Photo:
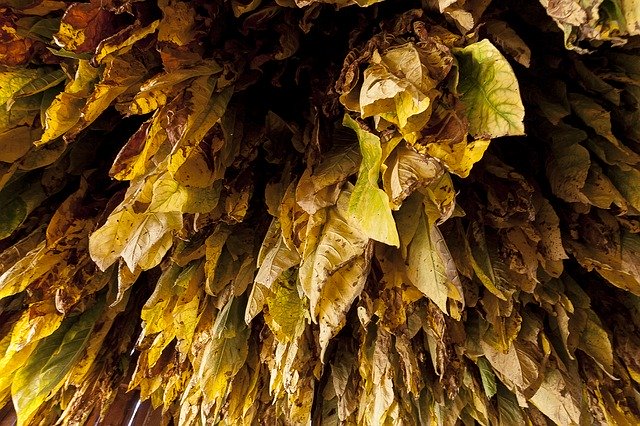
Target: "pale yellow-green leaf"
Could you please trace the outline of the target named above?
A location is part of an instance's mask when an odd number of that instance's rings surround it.
[[[27,84],[37,78],[38,74],[38,69],[21,68],[11,70],[5,70],[0,73],[0,108],[4,108],[6,103]]]
[[[162,255],[168,251],[166,238],[167,233],[175,230],[179,230],[182,226],[182,215],[179,213],[150,213],[145,215],[134,231],[130,234],[126,245],[123,249],[121,255],[131,270],[134,269],[138,263],[150,250],[153,247],[157,253],[161,253]],[[164,243],[161,247],[153,246],[160,241]],[[148,270],[152,265],[145,265]]]
[[[218,314],[212,330],[213,336],[203,349],[202,360],[197,376],[200,380],[205,403],[220,404],[227,395],[233,378],[244,364],[248,354],[248,340],[250,330],[244,322],[243,317],[244,307],[239,299],[232,298]]]
[[[89,239],[89,248],[92,258],[102,271],[113,264],[119,257],[123,258],[130,270],[134,270],[139,263],[151,254],[153,261],[144,262],[145,269],[149,269],[157,264],[170,247],[171,243],[168,239],[167,234],[182,227],[182,214],[177,212],[163,213],[136,213],[129,207],[124,207],[111,214],[104,225],[93,233]]]
[[[259,267],[259,270],[255,278],[255,282],[262,285],[268,289],[286,270],[300,263],[300,257],[296,251],[289,249],[280,236],[276,241],[275,245],[269,247],[262,262]]]
[[[573,388],[572,384],[568,383],[562,373],[559,369],[551,369],[546,372],[545,378],[540,387],[530,400],[539,410],[557,424],[566,425],[580,425],[581,401],[577,400],[575,396],[576,390],[580,396],[579,390]]]
[[[474,136],[489,138],[511,135],[524,135],[524,109],[517,80],[511,66],[491,42],[485,39],[457,51],[456,55],[458,59],[460,70],[460,77],[458,89],[462,95],[461,99],[464,104],[470,128],[470,133]]]
[[[599,317],[591,310],[589,310],[586,326],[580,337],[580,343],[577,347],[593,358],[603,370],[613,377],[614,376],[613,355],[613,348],[608,334],[603,328]]]
[[[120,257],[121,253],[125,246],[131,233],[139,222],[139,216],[127,208],[124,208],[111,214],[104,225],[91,235],[89,241],[89,249],[93,260],[101,270],[105,270],[115,262]]]
[[[307,312],[304,300],[299,296],[295,281],[295,276],[293,276],[294,280],[290,281],[285,277],[276,281],[272,287],[269,295],[266,299],[268,310],[265,314],[265,321],[279,342],[288,342],[296,340],[303,331]]]
[[[382,151],[378,137],[364,129],[348,115],[345,115],[343,124],[355,131],[359,139],[361,152],[363,157],[358,174],[358,179],[353,189],[349,203],[349,215],[353,217],[363,231],[369,238],[394,246],[399,246],[399,237],[392,214],[388,195],[379,187],[378,183],[380,172]]]
[[[407,274],[412,284],[420,290],[423,294],[434,302],[444,313],[448,313],[447,302],[449,291],[449,282],[458,279],[456,271],[444,261],[443,257],[447,255],[440,247],[445,242],[437,226],[428,222],[426,215],[422,214],[418,219],[418,225],[414,236],[408,248],[407,260]]]
[[[310,300],[310,310],[314,317],[317,315],[317,306],[319,302],[323,285],[342,266],[363,254],[368,243],[368,237],[348,218],[346,206],[350,193],[346,191],[341,194],[336,206],[329,209],[326,220],[315,246],[304,258],[299,273],[299,280],[306,295]]]
[[[298,204],[309,214],[313,214],[322,208],[335,204],[341,190],[341,186],[347,178],[357,172],[361,160],[361,156],[357,144],[350,144],[350,145],[335,147],[324,156],[322,162],[312,170],[310,169],[305,170],[298,183],[296,190],[296,199]]]
[[[53,266],[61,260],[61,254],[53,250],[47,250],[44,240],[38,246],[29,252],[0,276],[0,299],[21,292],[31,283],[50,271]]]
[[[163,234],[161,238],[150,246],[141,256],[137,263],[136,267],[142,270],[148,270],[158,265],[162,260],[173,244],[173,237],[172,233],[168,232]]]
[[[181,212],[188,199],[188,192],[186,188],[182,186],[167,173],[166,173],[153,184],[153,195],[151,203],[148,208],[148,212]]]
[[[321,351],[321,359],[323,358],[330,341],[343,327],[346,323],[346,315],[355,300],[361,293],[366,282],[370,261],[370,250],[366,250],[363,254],[342,265],[334,271],[324,284],[317,304],[318,322],[320,327],[319,340]]]

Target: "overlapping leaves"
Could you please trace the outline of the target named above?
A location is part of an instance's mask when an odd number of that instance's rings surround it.
[[[421,9],[375,2],[194,2],[168,1],[8,2],[2,8],[4,50],[0,50],[0,317],[0,402],[13,406],[19,424],[82,424],[121,415],[123,402],[139,397],[153,408],[149,422],[236,424],[422,424],[527,424],[638,423],[640,338],[640,223],[640,156],[638,67],[636,3],[620,1],[572,2],[424,1]]]

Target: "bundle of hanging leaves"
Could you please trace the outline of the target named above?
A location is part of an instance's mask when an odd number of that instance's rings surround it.
[[[359,0],[96,0],[80,3],[46,0],[6,0],[0,2],[0,398],[1,416],[17,415],[18,425],[92,424],[105,418],[115,424],[124,399],[148,401],[163,424],[352,424],[363,425],[470,424],[639,424],[640,414],[640,0],[426,0],[422,2]]]

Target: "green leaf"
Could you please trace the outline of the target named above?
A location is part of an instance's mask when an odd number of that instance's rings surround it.
[[[91,337],[94,325],[104,307],[104,302],[97,304],[77,318],[70,318],[65,321],[58,330],[46,338],[42,339],[23,367],[17,371],[12,384],[12,397],[18,420],[18,425],[29,424],[40,405],[53,396],[63,384],[65,376],[71,369]]]
[[[517,80],[509,63],[490,41],[485,39],[457,51],[457,56],[460,68],[460,78],[458,89],[462,95],[461,100],[465,106],[471,134],[477,137],[494,137],[524,135],[524,109]]]
[[[485,393],[488,398],[492,398],[497,392],[496,378],[490,363],[483,356],[477,359],[477,364],[480,371],[481,379],[483,387]]]
[[[17,22],[18,26],[17,33],[24,37],[26,37],[45,42],[45,43],[50,42],[54,34],[59,30],[60,22],[60,18],[25,17]]]
[[[373,134],[361,128],[359,124],[348,115],[345,114],[343,124],[356,132],[360,145],[362,160],[358,174],[358,178],[350,199],[348,212],[360,226],[362,230],[369,238],[394,246],[399,247],[399,237],[392,214],[388,196],[378,185],[382,155],[382,151],[379,138]]]
[[[37,78],[30,81],[19,89],[18,91],[14,92],[7,104],[9,109],[16,99],[33,95],[39,93],[56,86],[66,80],[66,75],[63,70],[53,70],[48,72],[44,69],[41,69]]]
[[[29,174],[15,181],[0,191],[0,205],[4,206],[0,212],[0,240],[10,235],[25,221],[27,216],[47,197],[37,175]]]
[[[497,395],[498,409],[500,424],[510,425],[521,424],[526,424],[525,419],[522,411],[514,394],[507,389],[504,385],[498,383],[498,391]]]
[[[9,71],[0,72],[0,107],[3,107],[22,87],[37,78],[38,70],[34,69],[27,69],[23,68]]]
[[[53,55],[66,58],[82,60],[90,60],[92,57],[92,55],[88,53],[75,53],[62,48],[58,49],[54,49],[47,46],[47,48]]]
[[[577,347],[593,358],[603,370],[613,377],[614,376],[613,357],[613,348],[608,333],[604,330],[599,317],[589,308],[586,326],[580,337],[580,343]]]
[[[27,215],[27,206],[21,198],[14,198],[7,203],[4,203],[0,213],[0,239],[4,239],[12,234],[14,230],[18,228],[23,222]]]
[[[622,167],[613,165],[606,168],[606,173],[614,185],[627,201],[635,210],[640,212],[640,170],[633,167]]]

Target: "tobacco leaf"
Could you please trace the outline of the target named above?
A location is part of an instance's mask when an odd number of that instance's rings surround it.
[[[459,50],[457,54],[460,70],[459,90],[462,94],[461,99],[465,106],[466,112],[470,127],[470,132],[473,136],[496,137],[511,135],[521,135],[525,133],[523,121],[524,117],[524,109],[517,80],[510,65],[495,47],[486,39]]]
[[[355,220],[366,235],[375,240],[391,245],[398,246],[399,242],[398,235],[391,211],[388,195],[378,186],[382,156],[382,151],[379,138],[373,134],[361,128],[359,124],[345,114],[344,124],[356,132],[360,145],[360,150],[362,154],[362,160],[358,174],[358,179],[349,199],[349,213]]]
[[[90,338],[95,323],[103,308],[103,304],[97,304],[76,319],[71,319],[65,323],[55,332],[48,337],[40,341],[23,367],[18,370],[12,384],[12,397],[15,405],[19,424],[28,424],[33,417],[37,408],[55,393],[62,386],[65,376],[79,356]]]

